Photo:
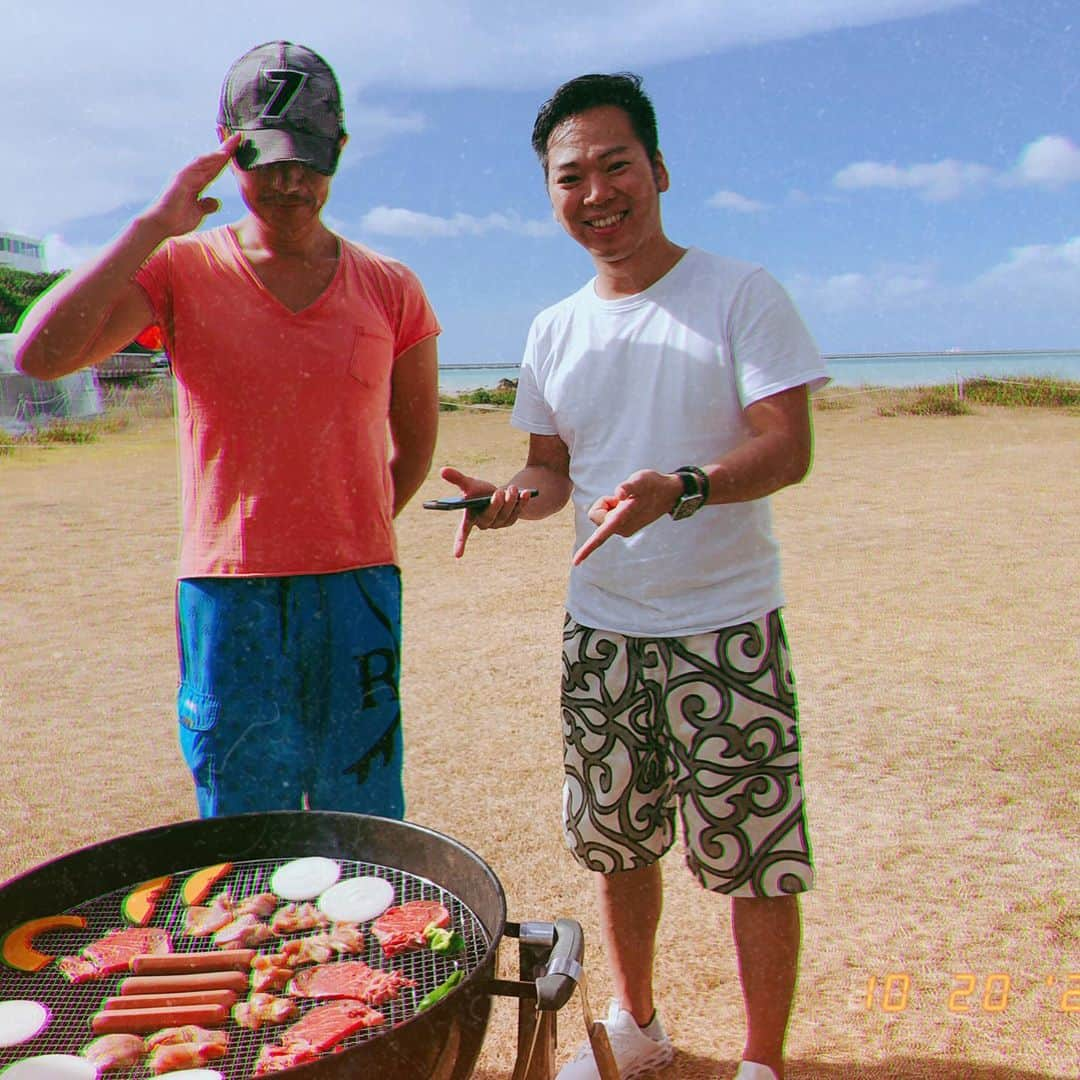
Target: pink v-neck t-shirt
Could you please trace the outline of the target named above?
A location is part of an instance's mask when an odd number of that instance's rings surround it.
[[[294,313],[263,286],[227,226],[166,241],[147,261],[134,279],[147,294],[163,332],[176,383],[182,517],[179,577],[276,576],[325,573],[396,563],[387,427],[394,359],[440,330],[418,278],[404,265],[342,239],[336,273],[325,291],[308,307]]]

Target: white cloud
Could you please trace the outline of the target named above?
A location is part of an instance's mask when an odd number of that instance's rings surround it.
[[[927,201],[940,202],[957,198],[986,184],[994,175],[994,171],[986,166],[958,161],[950,158],[939,162],[902,167],[894,164],[871,161],[856,162],[840,170],[833,178],[833,185],[844,190],[856,190],[878,188],[914,191]]]
[[[751,199],[736,192],[728,190],[719,190],[705,202],[708,206],[746,214],[755,213],[767,209],[767,204]]]
[[[426,117],[416,111],[398,112],[362,103],[349,109],[346,119],[346,128],[349,133],[351,151],[355,151],[359,142],[361,151],[370,150],[393,136],[422,133],[427,127]]]
[[[358,17],[356,5],[340,3],[299,6],[292,0],[261,0],[260,4],[116,0],[104,5],[75,0],[20,4],[17,18],[4,19],[5,156],[0,175],[0,226],[40,235],[62,223],[149,201],[176,169],[213,145],[219,83],[230,63],[259,40],[287,39],[305,42],[331,59],[344,88],[347,124],[354,137],[349,156],[359,157],[390,136],[423,130],[423,117],[383,109],[378,102],[387,92],[468,88],[548,90],[560,79],[580,72],[658,64],[707,55],[736,47],[946,11],[972,4],[974,0],[777,0],[733,0],[720,6],[708,0],[623,0],[614,19],[600,4],[593,11],[566,0],[539,5],[529,0],[401,0],[379,7],[377,18]]]
[[[978,277],[972,284],[972,290],[982,296],[1006,299],[1012,305],[1041,309],[1056,308],[1063,302],[1075,308],[1076,297],[1080,295],[1080,235],[1058,244],[1027,245],[1013,249],[1007,258]]]
[[[921,305],[930,294],[939,287],[933,267],[919,265],[905,266],[883,266],[868,272],[846,272],[820,277],[809,275],[797,275],[787,285],[800,307],[822,311],[831,315],[860,312],[876,308],[907,309]]]
[[[1080,235],[1055,244],[1016,247],[988,269],[961,280],[948,279],[936,263],[884,266],[824,275],[798,274],[784,282],[811,329],[827,351],[880,352],[943,348],[951,346],[970,348],[1073,347],[1080,338],[1080,309],[1074,301],[1080,293]],[[851,337],[857,326],[859,337]]]
[[[406,209],[378,206],[367,212],[360,221],[363,231],[385,236],[440,239],[482,235],[495,231],[502,231],[530,237],[541,237],[553,235],[558,231],[553,222],[523,220],[517,214],[493,212],[482,217],[461,213],[446,218]]]
[[[1045,135],[1027,145],[1020,155],[1012,177],[1016,183],[1050,187],[1060,187],[1080,180],[1080,149],[1069,138],[1059,135]]]

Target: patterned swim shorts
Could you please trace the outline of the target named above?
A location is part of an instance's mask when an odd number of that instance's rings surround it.
[[[813,865],[804,815],[795,688],[781,614],[775,611],[753,622],[680,638],[635,638],[581,626],[567,615],[564,630],[562,700],[564,755],[563,822],[567,844],[583,867],[604,873],[638,868],[656,861],[675,842],[675,805],[680,809],[689,866],[705,888],[735,897],[761,897],[800,893],[813,887]]]

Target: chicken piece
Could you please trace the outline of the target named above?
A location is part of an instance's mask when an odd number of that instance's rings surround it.
[[[223,892],[214,898],[210,905],[189,907],[185,914],[185,934],[196,937],[208,936],[216,932],[234,919],[234,907],[229,892]]]
[[[358,924],[352,923],[336,923],[325,936],[328,942],[338,954],[353,955],[358,954],[364,951],[364,932]]]
[[[100,1073],[116,1069],[128,1068],[137,1065],[141,1060],[146,1051],[144,1041],[140,1036],[132,1034],[107,1034],[94,1040],[80,1051],[81,1056],[92,1063]]]
[[[294,939],[283,944],[278,955],[282,963],[294,968],[313,963],[322,963],[331,959],[334,954],[334,948],[324,939],[324,935],[313,935],[305,938]]]
[[[298,1013],[298,1006],[291,998],[278,996],[267,993],[255,992],[250,995],[247,1000],[239,1002],[233,1007],[232,1017],[239,1026],[255,1030],[267,1024],[278,1024],[293,1018]]]
[[[280,954],[257,954],[252,961],[250,977],[250,984],[252,992],[262,992],[283,989],[293,974],[293,969]]]
[[[235,918],[215,933],[213,939],[215,945],[220,948],[230,949],[237,948],[255,948],[276,936],[269,926],[252,913],[246,913]]]
[[[347,955],[356,955],[364,950],[364,932],[357,924],[347,923],[339,923],[333,925],[329,931],[285,942],[280,951],[282,962],[297,967],[312,963],[326,963],[334,954]]]
[[[260,918],[267,918],[274,912],[278,905],[278,898],[274,893],[266,892],[249,897],[236,903],[234,908],[236,915],[241,916],[250,914]]]
[[[219,1042],[185,1042],[162,1044],[151,1052],[148,1062],[151,1071],[156,1075],[179,1070],[198,1068],[212,1061],[224,1057],[227,1052],[227,1045]]]
[[[270,922],[271,930],[280,935],[284,935],[309,930],[326,928],[329,924],[327,917],[311,902],[285,904],[275,912]]]
[[[196,1025],[185,1025],[174,1027],[165,1028],[148,1036],[145,1041],[147,1051],[167,1045],[178,1044],[214,1044],[227,1048],[228,1042],[228,1036],[226,1032],[204,1028]]]

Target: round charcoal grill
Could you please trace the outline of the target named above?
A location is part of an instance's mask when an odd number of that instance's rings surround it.
[[[168,874],[172,880],[159,896],[148,924],[169,931],[175,953],[213,950],[212,940],[184,935],[186,907],[179,892],[189,873],[227,861],[233,868],[212,887],[211,896],[226,890],[235,902],[268,890],[274,870],[293,859],[317,854],[340,862],[343,879],[373,874],[393,885],[395,906],[411,900],[435,900],[450,910],[452,927],[464,936],[465,951],[449,957],[422,948],[387,958],[366,923],[364,952],[336,959],[361,961],[415,980],[416,988],[402,988],[396,999],[376,1006],[387,1022],[350,1035],[316,1061],[279,1074],[300,1077],[342,1078],[368,1075],[405,1080],[462,1080],[473,1073],[495,993],[519,998],[519,1052],[514,1078],[534,1080],[549,1076],[554,1047],[554,1014],[577,985],[582,947],[580,928],[575,922],[513,924],[506,921],[504,891],[490,868],[464,846],[441,834],[411,824],[358,815],[316,812],[275,812],[186,822],[120,837],[56,859],[0,886],[0,937],[30,920],[63,913],[85,917],[86,928],[45,931],[32,940],[35,950],[54,956],[77,955],[85,946],[126,925],[122,903],[136,884]],[[89,1021],[128,973],[118,973],[72,985],[53,963],[34,973],[0,966],[0,1000],[38,1000],[50,1010],[50,1023],[33,1039],[13,1047],[0,1047],[0,1071],[15,1061],[43,1054],[75,1054],[94,1038]],[[303,1014],[325,1002],[297,999],[301,1013],[288,1022],[251,1031],[228,1021],[228,1056],[208,1064],[229,1080],[250,1078],[263,1045],[274,1041]],[[519,937],[523,979],[514,983],[494,978],[498,946],[503,935]],[[424,996],[444,983],[456,969],[465,977],[441,1002],[421,1013],[415,1007]],[[147,1064],[106,1074],[128,1080],[142,1080],[153,1075]],[[285,940],[319,932],[304,931],[267,941],[258,951],[276,953]]]

